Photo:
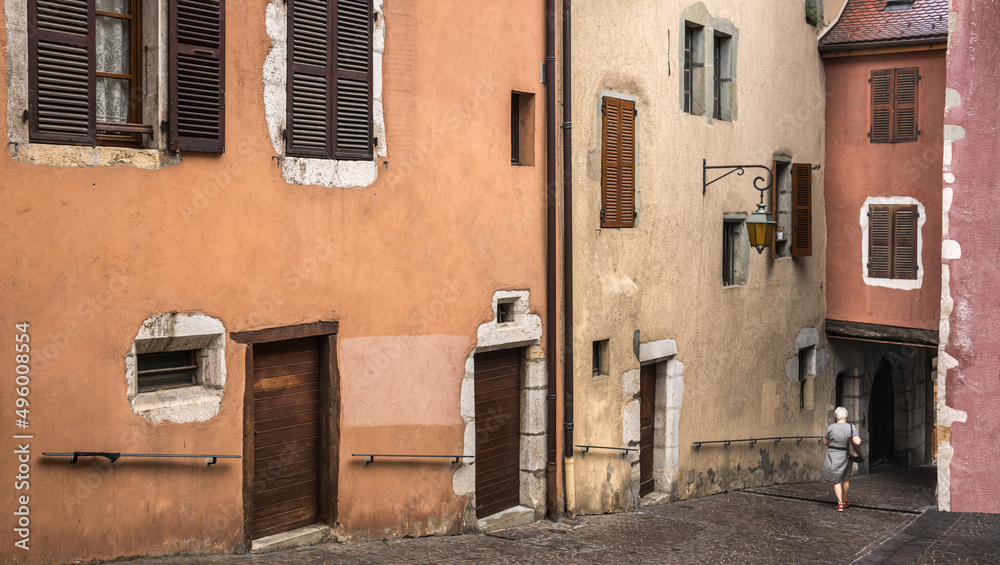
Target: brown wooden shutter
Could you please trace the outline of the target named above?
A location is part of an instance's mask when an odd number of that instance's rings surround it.
[[[777,179],[778,161],[772,161],[772,170],[771,201],[771,206],[770,208],[773,218],[778,225],[780,225],[778,184]],[[771,256],[772,260],[776,259],[777,248],[779,244],[777,238],[777,227],[776,225],[775,235],[771,245]]]
[[[812,256],[811,237],[812,233],[811,224],[811,164],[805,163],[792,163],[792,257]]]
[[[93,0],[28,0],[29,49],[29,137],[32,142],[53,142],[69,144],[96,145],[96,68]]]
[[[892,273],[891,256],[892,214],[892,206],[871,204],[869,208],[868,274],[869,278],[890,278]]]
[[[602,199],[601,228],[615,228],[620,227],[620,206],[619,195],[621,160],[620,134],[621,124],[621,100],[606,97],[603,104],[602,183]]]
[[[885,70],[871,71],[871,127],[869,135],[871,143],[892,143],[892,127],[893,119],[892,115],[893,99],[892,93],[893,81],[893,70]]]
[[[894,209],[893,226],[892,279],[916,279],[918,263],[917,229],[918,211],[916,205],[895,205]]]
[[[620,150],[620,169],[619,200],[620,206],[619,227],[634,227],[636,214],[635,203],[635,109],[633,101],[620,100],[621,115],[620,120],[621,125],[619,146]]]
[[[372,11],[371,0],[337,0],[336,34],[335,38],[336,60],[334,80],[336,108],[335,158],[340,159],[371,160],[373,155],[372,116]]]
[[[168,118],[171,149],[220,153],[224,152],[225,26],[225,0],[172,0],[169,5],[169,89]]]
[[[895,105],[895,125],[894,142],[916,141],[918,136],[917,111],[917,89],[919,74],[917,68],[895,69],[894,101]]]
[[[333,152],[331,115],[333,106],[330,83],[335,11],[329,9],[329,3],[325,0],[288,0],[287,63],[286,154],[290,156],[329,158]]]

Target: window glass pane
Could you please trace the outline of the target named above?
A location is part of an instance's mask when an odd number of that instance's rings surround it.
[[[96,19],[96,35],[97,71],[102,72],[120,74],[129,74],[129,42],[130,24],[127,20],[99,15]]]
[[[96,82],[96,121],[101,122],[111,122],[124,123],[129,122],[130,94],[130,81],[125,79],[119,79],[104,77],[97,77]]]
[[[96,10],[99,11],[110,12],[124,14],[128,14],[129,12],[128,8],[129,0],[96,0]]]

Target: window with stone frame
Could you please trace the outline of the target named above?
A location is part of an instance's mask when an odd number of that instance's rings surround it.
[[[168,106],[165,123],[171,149],[214,152],[224,151],[224,0],[27,0],[28,96],[26,114],[29,142],[92,146],[101,144],[155,147],[154,137],[160,129],[162,108],[155,108],[155,96],[146,96],[146,86],[159,80],[157,73],[167,73]],[[167,16],[165,41],[157,33],[159,14],[164,6]],[[157,67],[157,53],[167,51],[167,70]],[[153,24],[149,33],[144,32],[143,18]]]

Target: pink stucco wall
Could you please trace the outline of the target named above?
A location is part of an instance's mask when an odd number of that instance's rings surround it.
[[[997,185],[1000,181],[996,161],[1000,151],[996,86],[1000,78],[1000,37],[995,33],[1000,25],[1000,5],[990,0],[952,0],[952,9],[957,15],[957,23],[950,38],[948,54],[948,88],[955,90],[945,115],[946,139],[956,139],[945,150],[945,203],[952,194],[946,237],[958,244],[946,243],[946,249],[954,249],[943,262],[949,269],[950,294],[946,288],[943,304],[955,301],[949,317],[950,330],[945,350],[958,364],[946,372],[946,405],[959,412],[951,428],[950,443],[954,451],[950,464],[950,498],[952,511],[1000,512],[1000,469],[997,444],[1000,433],[1000,342],[996,338],[1000,325],[1000,303],[997,299],[997,265],[1000,261],[1000,237],[995,220],[1000,201]]]
[[[827,318],[894,326],[938,330],[939,321],[940,277],[941,187],[942,117],[944,102],[945,63],[943,50],[825,58],[827,96],[825,182],[827,225]],[[895,197],[912,197],[925,207],[926,221],[921,232],[923,277],[920,288],[903,290],[866,284],[864,279],[863,242],[860,214],[868,197]],[[918,67],[921,76],[918,94],[918,126],[921,132],[917,142],[873,144],[869,142],[871,103],[869,79],[873,70]]]

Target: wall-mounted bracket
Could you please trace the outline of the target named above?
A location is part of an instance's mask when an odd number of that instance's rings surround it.
[[[774,174],[770,167],[759,165],[745,165],[707,166],[707,160],[703,159],[703,196],[706,192],[707,186],[735,172],[738,176],[742,176],[746,169],[762,169],[767,171],[767,177],[759,176],[755,177],[753,183],[755,189],[761,192],[761,201],[763,201],[763,193],[772,187],[774,178]],[[707,170],[724,169],[729,171],[709,181],[707,178]],[[762,185],[759,183],[766,183]]]

